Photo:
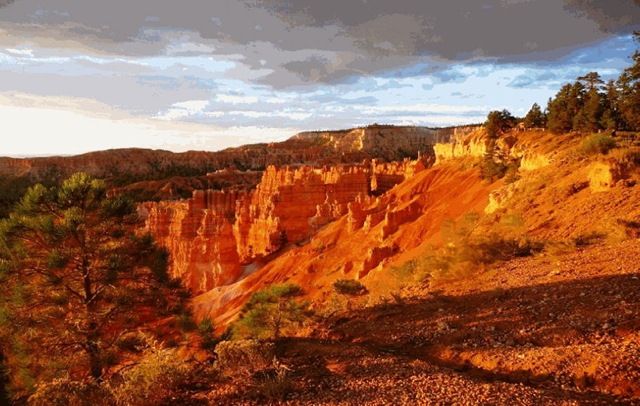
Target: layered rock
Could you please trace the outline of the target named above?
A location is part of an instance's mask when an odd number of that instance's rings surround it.
[[[355,200],[357,195],[369,195],[370,171],[360,166],[345,166],[317,168],[308,167],[290,168],[279,168],[268,167],[249,204],[238,208],[238,220],[233,229],[238,242],[238,251],[242,260],[247,261],[256,256],[265,256],[281,248],[284,244],[297,242],[309,237],[314,229],[345,213],[349,202]]]
[[[329,147],[340,153],[347,154],[357,151],[361,151],[372,157],[383,158],[388,161],[399,160],[408,156],[416,157],[419,151],[425,151],[429,153],[435,143],[448,142],[451,137],[457,134],[459,136],[470,132],[473,127],[465,127],[436,129],[423,127],[388,126],[380,125],[373,125],[366,127],[342,131],[303,132],[293,137],[297,140],[320,140],[325,147]]]
[[[256,269],[263,259],[290,245],[307,239],[323,226],[347,214],[356,215],[351,211],[362,208],[363,217],[353,226],[354,230],[361,228],[367,221],[370,228],[383,221],[380,239],[396,231],[399,224],[407,221],[415,215],[413,205],[403,205],[390,212],[368,208],[371,203],[379,200],[371,196],[372,190],[385,191],[424,169],[424,162],[406,160],[399,163],[386,164],[374,161],[360,165],[278,167],[270,166],[265,170],[258,186],[252,192],[195,191],[189,200],[176,202],[145,203],[141,206],[149,230],[170,253],[173,275],[179,277],[194,291],[199,293],[237,281],[248,269]]]
[[[146,222],[148,229],[161,245],[167,248],[171,255],[171,269],[173,276],[181,278],[188,287],[196,293],[206,292],[214,287],[234,282],[239,278],[242,272],[233,230],[237,202],[242,201],[247,194],[243,192],[195,191],[191,199],[180,202],[147,203],[142,207],[147,211]]]
[[[436,162],[438,164],[457,158],[470,156],[473,157],[482,157],[487,153],[489,145],[485,130],[482,128],[478,128],[468,133],[461,133],[452,137],[449,142],[437,143],[433,146]]]

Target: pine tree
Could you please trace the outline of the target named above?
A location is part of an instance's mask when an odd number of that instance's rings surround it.
[[[502,133],[514,127],[516,123],[516,119],[511,114],[508,110],[504,109],[501,111],[492,111],[488,114],[486,124],[485,122],[485,127],[490,138],[496,138]]]
[[[240,317],[234,326],[234,337],[241,338],[278,339],[285,328],[295,323],[302,323],[309,315],[309,302],[294,300],[305,293],[300,286],[292,284],[274,285],[253,294],[243,307]]]
[[[188,294],[167,274],[168,254],[156,246],[149,235],[135,233],[137,218],[134,204],[126,198],[107,196],[105,183],[83,174],[75,174],[57,187],[46,188],[40,184],[30,188],[8,219],[0,221],[0,310],[3,334],[10,345],[0,349],[7,357],[23,361],[8,366],[13,377],[31,376],[35,385],[64,374],[99,381],[128,349],[120,346],[129,333],[144,331],[152,335],[162,325],[159,321],[184,311]],[[15,379],[12,384],[18,387],[26,384],[27,378]],[[173,331],[171,325],[164,325],[165,333]]]
[[[600,90],[601,85],[604,83],[600,76],[598,72],[590,72],[583,76],[578,77],[577,80],[582,83],[585,88],[587,92],[589,92],[595,89],[596,91]]]
[[[524,119],[524,126],[527,128],[542,128],[546,126],[546,118],[540,107],[537,103],[534,103]]]
[[[618,107],[623,129],[632,130],[640,130],[640,51],[637,51],[632,55],[633,65],[624,70],[616,82],[619,93],[619,103]],[[634,32],[634,38],[636,42],[640,43],[640,32]]]
[[[551,131],[557,134],[567,133],[574,129],[574,119],[579,113],[584,106],[586,93],[584,85],[578,81],[573,84],[566,84],[559,90],[554,99],[550,100],[548,107],[548,126]]]
[[[584,105],[582,107],[574,118],[573,125],[573,129],[586,133],[591,132],[596,132],[601,129],[601,120],[603,112],[603,107],[602,96],[595,87],[591,87],[591,89],[586,93]]]
[[[602,97],[603,109],[601,120],[601,127],[610,131],[614,131],[624,126],[620,112],[620,94],[615,82],[614,80],[609,80],[605,86],[604,93]]]

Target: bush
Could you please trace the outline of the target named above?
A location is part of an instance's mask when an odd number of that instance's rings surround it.
[[[278,339],[282,333],[289,331],[295,326],[301,327],[311,314],[308,301],[300,301],[295,299],[304,293],[300,286],[291,284],[274,285],[253,294],[241,311],[240,319],[233,326],[234,337],[238,338],[273,339]]]
[[[201,322],[197,324],[196,331],[201,338],[200,346],[203,350],[208,351],[213,351],[218,343],[223,340],[223,337],[217,336],[215,334],[215,328],[213,323],[211,319],[205,317]]]
[[[609,155],[613,160],[624,167],[631,169],[640,166],[640,149],[636,148],[625,148],[617,151],[613,152]]]
[[[94,382],[87,383],[78,381],[71,380],[68,378],[59,378],[52,381],[40,384],[33,395],[28,398],[28,406],[66,406],[70,405],[85,406],[108,406],[115,405],[116,401],[110,391],[102,385]]]
[[[425,281],[431,277],[435,279],[447,279],[467,276],[497,262],[504,261],[517,257],[531,256],[544,250],[544,244],[524,237],[508,237],[495,233],[490,233],[482,236],[473,236],[469,235],[463,238],[457,238],[442,248],[430,247],[426,253],[411,263],[411,269],[407,270],[412,275],[420,275],[420,280]]]
[[[616,141],[611,137],[607,135],[603,134],[593,134],[586,138],[582,145],[583,151],[589,155],[602,154],[607,154],[610,150],[616,146]]]
[[[333,290],[340,294],[344,295],[353,296],[359,296],[368,293],[367,288],[363,284],[358,281],[349,279],[338,279],[333,282]]]
[[[117,376],[109,382],[109,386],[118,405],[156,405],[165,403],[178,397],[185,392],[181,389],[193,378],[193,370],[192,365],[184,361],[178,354],[177,350],[161,348],[157,343],[151,342],[146,350],[141,362]]]
[[[268,399],[280,402],[285,400],[287,394],[291,392],[292,386],[292,382],[288,372],[290,369],[286,366],[273,357],[272,361],[271,368],[261,372],[258,375],[258,384],[256,388],[256,394]]]
[[[216,351],[218,355],[217,366],[221,373],[227,376],[233,376],[248,377],[252,376],[257,372],[265,369],[270,366],[275,355],[275,347],[273,343],[263,342],[256,340],[235,340],[233,341],[222,341],[216,347]]]
[[[501,162],[497,162],[492,153],[486,153],[481,162],[480,167],[481,175],[483,179],[489,181],[490,183],[495,181],[504,177],[507,171],[507,166]]]

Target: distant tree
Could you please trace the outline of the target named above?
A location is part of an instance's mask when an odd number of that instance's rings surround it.
[[[603,82],[600,76],[597,72],[590,72],[585,75],[577,78],[578,83],[582,84],[584,88],[584,92],[582,93],[583,101],[582,105],[578,112],[574,118],[573,129],[582,132],[595,132],[602,129],[601,119],[604,111],[604,97],[600,92]]]
[[[590,72],[585,75],[578,77],[577,80],[582,83],[586,90],[588,92],[595,89],[596,91],[600,89],[601,85],[605,83],[601,78],[598,72]]]
[[[537,103],[534,103],[524,119],[524,126],[527,128],[542,128],[546,126],[546,116]]]
[[[574,129],[574,119],[583,107],[585,103],[585,88],[583,84],[579,82],[572,84],[565,84],[558,92],[554,98],[550,100],[547,107],[548,113],[547,117],[549,130],[557,134],[567,133]]]
[[[485,123],[485,127],[490,138],[496,138],[501,134],[514,127],[516,123],[516,118],[507,110],[505,109],[501,111],[492,111],[488,114],[487,119]]]
[[[632,57],[634,64],[623,71],[616,83],[620,93],[620,112],[624,123],[628,130],[640,130],[640,51],[636,51]],[[636,42],[640,42],[640,32],[634,32],[634,38]]]
[[[612,131],[622,127],[624,127],[623,121],[620,112],[620,93],[614,80],[609,80],[605,86],[603,96],[602,94],[603,111],[600,124],[602,128]]]
[[[125,197],[107,197],[105,183],[80,173],[71,176],[60,185],[47,188],[39,184],[29,189],[8,219],[0,221],[0,327],[5,345],[0,351],[15,362],[8,364],[13,386],[24,389],[29,383],[37,385],[59,376],[66,375],[100,381],[117,362],[119,357],[136,349],[119,346],[128,333],[143,331],[151,335],[162,325],[161,320],[184,311],[188,295],[167,272],[168,254],[156,246],[149,235],[135,233],[137,218],[135,206]],[[163,326],[165,334],[171,332],[172,326]]]
[[[309,315],[309,301],[295,300],[305,293],[300,286],[292,284],[274,285],[254,293],[242,308],[240,317],[234,326],[234,337],[239,338],[278,339],[284,329],[297,323],[301,324]]]
[[[602,96],[595,87],[591,87],[587,92],[584,98],[584,103],[582,107],[574,118],[573,123],[573,129],[579,131],[586,133],[591,132],[595,132],[602,129],[601,120],[604,109]]]

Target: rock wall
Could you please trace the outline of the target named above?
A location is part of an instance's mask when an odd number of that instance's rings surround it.
[[[191,199],[179,202],[144,203],[140,209],[146,217],[147,228],[161,245],[168,249],[171,255],[171,270],[174,277],[179,277],[195,293],[205,292],[215,287],[234,282],[240,277],[242,270],[233,232],[233,224],[235,220],[236,207],[246,196],[246,192],[195,191]]]
[[[326,224],[374,201],[373,191],[385,191],[424,169],[424,162],[406,160],[399,163],[384,164],[374,161],[358,165],[278,167],[272,166],[267,167],[257,188],[251,192],[195,191],[190,199],[176,202],[145,203],[140,206],[140,212],[146,219],[146,227],[171,254],[171,267],[173,275],[181,278],[192,291],[200,293],[237,281],[250,269],[256,269],[283,248],[307,239]],[[378,220],[369,209],[354,228],[361,228],[365,221],[385,222],[386,233],[393,232],[399,223],[405,222],[415,215],[413,206],[403,206],[390,213],[381,212]]]
[[[252,257],[268,255],[288,243],[295,243],[308,237],[315,228],[323,225],[346,212],[346,204],[360,195],[367,195],[370,191],[370,171],[362,166],[343,166],[316,168],[304,166],[297,168],[277,168],[271,165],[265,172],[262,180],[253,194],[250,202],[246,205],[238,207],[238,220],[234,226],[234,232],[238,242],[238,250],[242,261],[250,261]]]
[[[436,165],[449,160],[457,158],[469,156],[476,157],[481,157],[486,154],[488,147],[488,142],[484,128],[477,128],[470,132],[466,133],[461,133],[451,138],[451,142],[440,143],[436,143],[433,147],[436,161]]]

